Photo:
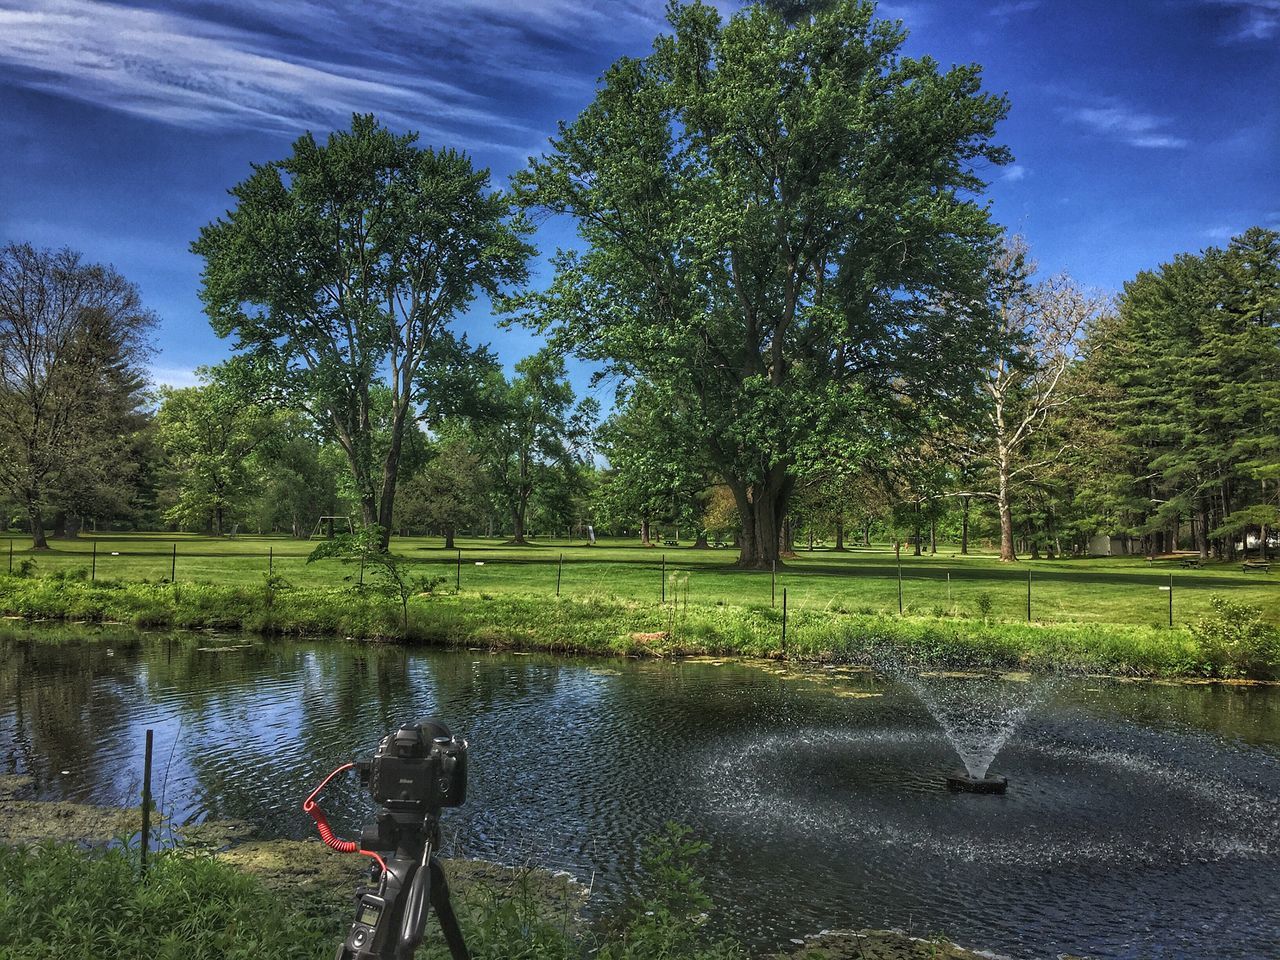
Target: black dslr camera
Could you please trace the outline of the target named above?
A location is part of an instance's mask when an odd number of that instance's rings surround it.
[[[433,811],[438,815],[442,808],[460,806],[465,800],[467,777],[467,742],[462,737],[453,735],[445,725],[437,720],[427,719],[414,724],[406,724],[380,741],[372,761],[356,765],[375,802],[392,810]]]
[[[315,800],[328,778],[308,798],[303,808],[314,817],[323,841],[336,850],[366,855],[374,861],[370,879],[374,885],[357,888],[355,918],[335,960],[410,960],[423,937],[428,908],[435,910],[453,960],[470,960],[452,905],[447,883],[439,857],[439,818],[443,808],[460,806],[465,798],[467,778],[467,742],[438,720],[428,719],[403,725],[382,739],[370,761],[348,764],[329,776],[354,766],[380,808],[373,823],[365,826],[358,843],[335,838]]]

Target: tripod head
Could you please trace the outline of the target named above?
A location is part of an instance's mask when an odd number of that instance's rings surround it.
[[[355,918],[335,960],[409,960],[423,938],[428,906],[435,909],[454,960],[468,960],[468,954],[452,906],[444,871],[438,859],[440,814],[445,806],[459,806],[465,798],[467,767],[467,742],[436,719],[405,724],[382,739],[370,761],[344,765],[329,775],[305,801],[302,808],[314,818],[323,842],[337,850],[369,856],[374,862],[370,878],[372,885],[357,888]],[[364,827],[359,843],[335,838],[315,798],[336,773],[355,768],[380,808],[371,824]]]

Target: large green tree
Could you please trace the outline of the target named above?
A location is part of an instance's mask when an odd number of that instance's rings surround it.
[[[75,251],[38,249],[26,244],[11,244],[0,248],[0,482],[25,509],[34,549],[47,548],[46,516],[51,505],[73,510],[86,509],[106,498],[106,483],[94,479],[93,472],[110,470],[111,461],[123,458],[134,442],[143,380],[141,368],[149,352],[149,336],[156,317],[143,306],[137,288],[109,266],[87,263]]]
[[[611,527],[638,525],[643,545],[651,544],[651,523],[660,521],[686,527],[699,526],[700,505],[696,499],[710,484],[702,450],[686,424],[680,420],[681,409],[665,405],[665,397],[641,382],[623,393],[613,414],[601,425],[596,438],[599,451],[609,461],[597,492],[596,503],[600,522]]]
[[[515,376],[508,379],[496,362],[490,361],[487,372],[476,388],[478,393],[459,420],[471,437],[471,447],[483,466],[493,499],[509,515],[515,544],[525,544],[530,503],[536,491],[549,485],[573,484],[578,466],[586,460],[597,408],[591,398],[575,403],[575,393],[567,378],[563,357],[548,347],[516,363]]]
[[[424,365],[449,322],[480,293],[495,295],[504,284],[524,282],[531,249],[522,239],[529,227],[511,214],[508,198],[491,189],[488,171],[475,169],[463,153],[418,147],[416,134],[397,135],[377,124],[372,116],[355,116],[350,130],[333,132],[322,145],[309,133],[295,141],[290,157],[260,166],[231,192],[236,204],[223,218],[205,227],[191,249],[204,258],[202,297],[215,330],[258,359],[291,404],[312,414],[347,455],[364,523],[381,527],[384,547],[390,530],[401,455]],[[374,451],[371,394],[380,382],[389,390],[391,413],[386,450]]]
[[[200,368],[201,385],[183,388],[162,387],[159,392],[160,405],[156,417],[158,439],[169,465],[172,487],[166,519],[177,525],[205,530],[221,537],[234,521],[245,516],[264,478],[257,457],[266,446],[284,438],[277,433],[282,424],[272,411],[253,402],[236,385],[233,378],[225,378],[218,368]]]
[[[740,564],[766,566],[778,555],[780,529],[795,480],[796,453],[816,431],[830,430],[832,411],[848,412],[841,398],[853,385],[899,417],[974,397],[975,359],[990,332],[983,273],[996,232],[980,199],[980,168],[1010,158],[991,138],[1008,105],[983,91],[976,66],[940,70],[934,60],[902,57],[902,26],[875,20],[873,4],[844,1],[790,26],[777,12],[754,5],[724,22],[714,8],[699,2],[669,7],[672,35],[660,37],[648,58],[620,60],[607,72],[593,102],[516,181],[525,204],[575,217],[586,249],[559,254],[552,288],[512,307],[621,377],[647,382],[672,407],[683,405],[708,460],[733,491],[741,521]]]
[[[456,533],[460,527],[477,523],[484,514],[487,506],[487,480],[480,457],[473,448],[472,439],[464,429],[446,429],[435,437],[429,449],[429,460],[402,486],[398,495],[396,519],[400,525],[440,532],[445,537],[445,549],[454,549]]]
[[[1280,233],[1256,227],[1233,239],[1226,249],[1210,248],[1198,254],[1182,254],[1155,270],[1144,271],[1125,285],[1115,319],[1092,326],[1085,350],[1090,412],[1100,438],[1092,449],[1112,451],[1110,461],[1086,463],[1095,502],[1112,507],[1112,518],[1122,533],[1143,536],[1148,550],[1178,547],[1180,530],[1189,522],[1199,553],[1233,556],[1237,537],[1255,531],[1264,538],[1276,519],[1276,478],[1280,473]]]

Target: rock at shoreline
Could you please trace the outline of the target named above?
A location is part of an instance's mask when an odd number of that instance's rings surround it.
[[[770,960],[1009,960],[1002,955],[990,951],[968,949],[939,937],[924,938],[912,936],[901,930],[864,930],[860,931],[828,931],[808,938],[792,952],[779,955]],[[1064,955],[1056,960],[1084,960]]]

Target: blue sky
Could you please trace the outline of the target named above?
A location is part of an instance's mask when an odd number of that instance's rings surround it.
[[[225,357],[228,346],[210,331],[197,299],[199,261],[186,250],[201,226],[225,210],[227,189],[248,174],[250,164],[283,157],[299,132],[345,126],[352,111],[372,111],[393,128],[419,130],[425,143],[461,146],[502,181],[543,145],[557,120],[572,118],[590,100],[596,78],[618,55],[643,55],[662,26],[663,0],[181,0],[123,3],[94,0],[0,0],[0,240],[75,247],[94,260],[111,262],[136,283],[162,320],[153,372],[158,382],[190,383],[192,367]],[[989,188],[996,219],[1027,236],[1044,270],[1067,270],[1084,284],[1107,289],[1177,253],[1219,243],[1252,224],[1280,225],[1280,0],[901,0],[879,5],[882,15],[903,20],[911,32],[908,53],[984,65],[987,89],[1009,93],[1013,108],[999,135],[1017,157]],[[511,363],[537,346],[529,333],[496,331],[483,303],[459,323]],[[545,254],[568,238],[549,229],[537,238]]]

